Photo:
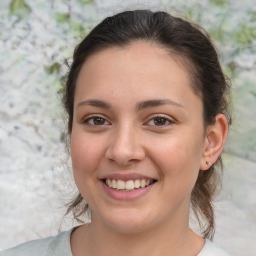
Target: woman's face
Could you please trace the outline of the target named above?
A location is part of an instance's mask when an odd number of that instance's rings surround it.
[[[71,137],[71,153],[75,180],[79,191],[92,209],[92,221],[96,220],[98,224],[123,232],[135,232],[158,225],[167,225],[171,223],[187,223],[191,191],[195,184],[203,157],[204,145],[203,108],[201,99],[193,92],[188,71],[164,50],[147,42],[136,42],[124,48],[115,47],[101,51],[88,58],[80,72],[75,93],[73,126]]]

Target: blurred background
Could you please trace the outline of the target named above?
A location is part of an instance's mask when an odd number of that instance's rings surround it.
[[[233,114],[234,118],[224,155],[224,174],[223,191],[216,200],[217,231],[214,241],[235,256],[256,255],[256,86],[256,9],[255,0],[202,0],[198,1],[176,0],[128,1],[114,0],[0,0],[0,7],[0,249],[4,249],[25,241],[56,234],[61,223],[62,230],[70,228],[75,225],[69,217],[62,219],[65,209],[64,204],[75,192],[70,166],[70,162],[65,145],[65,126],[63,110],[61,105],[60,94],[68,64],[72,61],[72,52],[77,43],[102,19],[117,12],[137,8],[149,8],[153,10],[165,10],[174,15],[182,16],[203,26],[215,42],[223,68],[232,81]]]

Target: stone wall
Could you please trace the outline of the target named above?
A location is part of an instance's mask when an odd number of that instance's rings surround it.
[[[70,172],[68,155],[65,150],[63,113],[60,102],[60,91],[67,68],[65,64],[71,61],[73,48],[86,33],[103,17],[125,9],[140,8],[162,9],[178,15],[182,15],[200,24],[209,32],[216,43],[224,69],[232,80],[233,88],[234,122],[226,148],[225,160],[227,172],[224,178],[225,192],[217,206],[218,227],[215,241],[235,255],[253,255],[253,244],[256,238],[256,193],[255,189],[256,181],[256,119],[256,7],[253,0],[235,1],[220,0],[186,1],[157,0],[151,1],[115,1],[105,0],[89,1],[83,0],[71,1],[37,0],[33,1],[25,0],[1,0],[0,5],[0,202],[1,206],[0,217],[0,248],[3,249],[28,240],[55,234],[65,210],[62,206],[75,191]],[[66,218],[62,228],[68,228],[74,223]]]

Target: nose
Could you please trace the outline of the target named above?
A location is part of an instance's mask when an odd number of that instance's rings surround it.
[[[105,153],[105,157],[109,160],[116,162],[118,165],[122,166],[126,166],[140,161],[144,159],[145,157],[145,151],[143,147],[141,142],[142,142],[138,133],[135,128],[126,126],[127,127],[121,127],[115,131],[114,131],[110,140],[110,143]]]

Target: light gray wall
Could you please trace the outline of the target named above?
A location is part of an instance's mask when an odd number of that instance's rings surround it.
[[[179,15],[185,15],[199,23],[211,33],[219,49],[221,60],[232,80],[233,85],[234,123],[224,158],[226,166],[224,180],[224,192],[216,205],[217,213],[217,229],[215,241],[234,255],[255,255],[256,224],[256,120],[256,15],[254,0],[240,1],[184,1],[158,0],[152,1],[124,1],[96,0],[86,4],[82,1],[54,1],[46,0],[26,1],[27,6],[10,11],[9,0],[1,0],[0,7],[0,144],[0,248],[3,249],[31,239],[48,236],[56,233],[65,208],[60,208],[74,190],[66,162],[68,157],[65,152],[65,144],[63,140],[64,127],[58,91],[61,87],[60,79],[68,69],[63,64],[65,57],[70,59],[74,47],[79,40],[82,26],[87,31],[102,18],[125,9],[140,8],[163,9]],[[66,220],[62,228],[70,228],[73,222]],[[66,14],[71,14],[69,19]]]

